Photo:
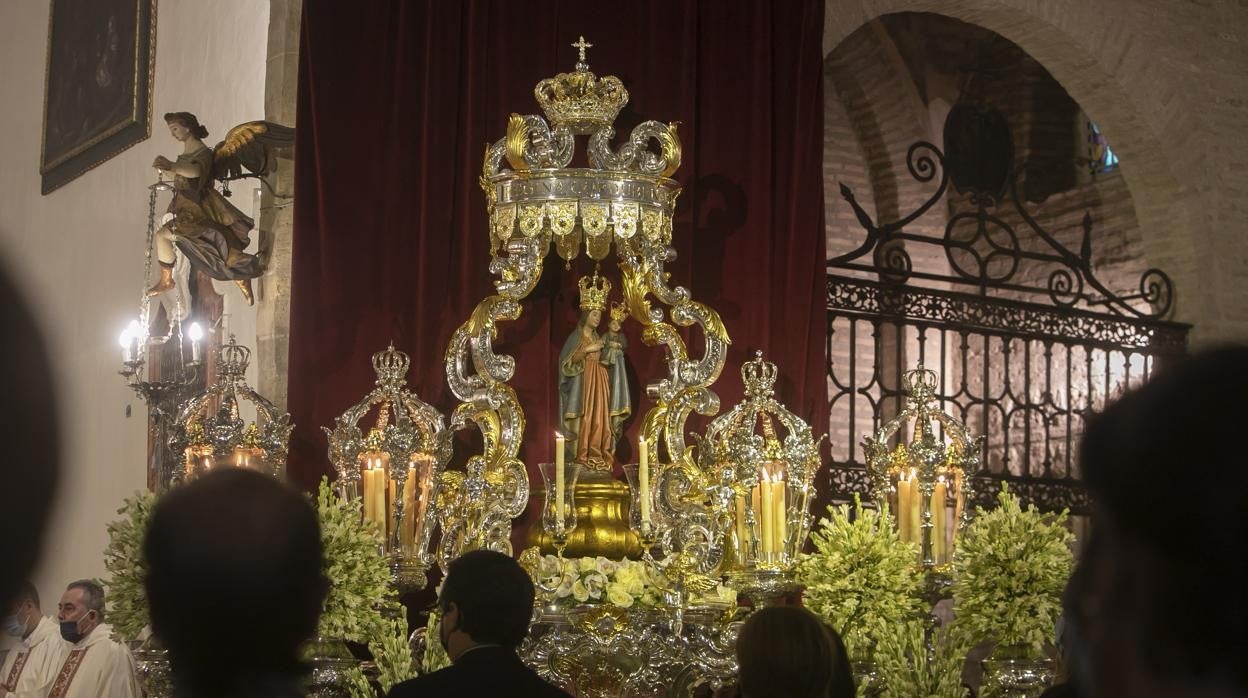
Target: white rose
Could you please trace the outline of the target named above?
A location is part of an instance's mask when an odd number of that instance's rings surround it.
[[[584,572],[596,571],[598,563],[595,558],[584,557],[579,559],[575,562],[578,566],[579,571]]]
[[[607,577],[600,573],[594,572],[587,575],[583,578],[584,584],[587,589],[590,596],[595,599],[601,599],[608,584]]]
[[[572,595],[574,584],[571,578],[565,577],[562,583],[557,588],[555,593],[557,598],[566,598]]]
[[[616,606],[627,608],[632,606],[634,602],[634,597],[622,585],[616,584],[612,584],[607,587],[607,600],[612,604]]]
[[[580,580],[578,580],[572,584],[572,595],[575,600],[581,603],[585,602],[590,598],[590,593],[585,584]]]

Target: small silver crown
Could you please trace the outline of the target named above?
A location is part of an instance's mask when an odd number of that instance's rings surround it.
[[[235,336],[231,334],[227,342],[221,346],[218,352],[218,359],[217,370],[220,376],[240,378],[244,376],[248,367],[251,355],[251,351],[248,347],[237,344]]]
[[[756,351],[754,360],[744,363],[741,370],[746,396],[751,397],[768,397],[774,394],[774,385],[778,375],[778,370],[775,364],[764,360],[762,351]]]
[[[392,342],[386,350],[375,353],[372,358],[372,364],[378,377],[377,384],[384,386],[398,386],[403,384],[407,373],[410,367],[410,359],[407,354],[396,349]]]
[[[916,369],[906,372],[903,379],[906,394],[921,402],[927,402],[933,397],[939,384],[939,378],[935,371],[925,369],[921,360]]]

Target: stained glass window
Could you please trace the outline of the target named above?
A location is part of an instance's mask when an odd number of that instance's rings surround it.
[[[1104,173],[1112,171],[1118,167],[1119,161],[1117,156],[1109,145],[1108,140],[1096,123],[1088,120],[1087,125],[1088,138],[1089,166],[1092,174]]]

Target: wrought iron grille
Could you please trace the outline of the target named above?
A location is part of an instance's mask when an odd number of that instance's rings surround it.
[[[1030,167],[1013,165],[1013,146],[1003,115],[958,104],[944,126],[948,156],[929,142],[916,142],[907,153],[908,172],[918,183],[936,182],[935,192],[915,211],[892,223],[876,224],[843,184],[840,189],[867,234],[859,248],[828,261],[826,348],[832,457],[828,489],[835,500],[868,490],[861,440],[902,408],[901,374],[920,362],[940,373],[938,396],[944,409],[987,438],[978,504],[993,501],[1003,481],[1024,500],[1044,509],[1087,513],[1089,502],[1080,482],[1075,456],[1086,419],[1126,388],[1144,381],[1159,364],[1185,353],[1188,326],[1164,320],[1173,302],[1173,287],[1166,273],[1154,268],[1142,273],[1136,291],[1114,294],[1092,268],[1092,218],[1084,216],[1080,251],[1072,252],[1038,223],[1020,197],[1019,186]],[[941,236],[905,230],[947,197],[949,214]]]

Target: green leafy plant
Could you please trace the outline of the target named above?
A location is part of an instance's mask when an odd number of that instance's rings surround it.
[[[1051,640],[1061,607],[1061,595],[1073,568],[1072,535],[1065,526],[1067,515],[1065,511],[1055,516],[1041,513],[1032,506],[1024,509],[1004,485],[998,497],[999,506],[991,511],[978,510],[975,518],[958,537],[954,559],[954,629],[977,641],[991,640],[999,646],[1024,648],[1034,656],[1042,655],[1046,643]]]
[[[381,552],[382,536],[374,525],[361,525],[359,506],[349,500],[337,498],[326,479],[322,479],[316,501],[325,561],[324,573],[330,584],[319,626],[320,637],[370,643],[392,631],[385,614],[397,615],[401,613],[399,605],[390,598],[390,570]]]
[[[919,598],[921,583],[915,564],[917,553],[913,546],[899,539],[889,512],[865,509],[856,497],[853,506],[828,507],[828,517],[821,518],[818,529],[810,536],[816,552],[801,557],[796,567],[797,580],[805,586],[804,605],[827,621],[841,634],[851,657],[865,658],[871,655],[876,645],[893,635],[896,627],[914,620],[921,614]]]
[[[424,650],[421,663],[421,672],[427,674],[451,665],[449,657],[439,641],[440,614],[435,608],[429,615],[425,633]]]
[[[388,621],[388,631],[369,644],[369,648],[379,672],[378,680],[384,692],[388,693],[394,685],[415,677],[416,673],[411,647],[408,643],[406,619],[399,618]]]
[[[143,544],[157,496],[150,492],[136,492],[134,496],[125,500],[122,507],[116,511],[121,517],[107,525],[109,541],[104,553],[105,566],[108,576],[104,583],[107,593],[108,614],[115,636],[124,641],[136,641],[149,623],[149,608],[144,585],[146,567],[143,557]]]
[[[878,689],[884,698],[963,698],[968,693],[962,682],[962,671],[970,646],[964,639],[946,629],[939,631],[935,637],[934,650],[930,657],[924,642],[924,628],[921,622],[913,621],[894,626],[881,638],[873,654],[878,680],[871,690]]]

